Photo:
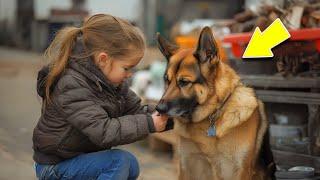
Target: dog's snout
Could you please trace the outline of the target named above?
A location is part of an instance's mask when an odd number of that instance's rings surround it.
[[[155,109],[160,113],[162,114],[166,114],[168,111],[168,105],[165,103],[159,103],[156,107]]]

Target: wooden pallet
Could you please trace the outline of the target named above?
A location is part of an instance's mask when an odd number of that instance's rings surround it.
[[[318,156],[320,155],[320,110],[320,77],[294,77],[286,78],[279,76],[255,75],[241,75],[241,79],[243,83],[247,85],[259,89],[256,92],[258,98],[264,102],[281,103],[300,104],[304,104],[308,106],[308,111],[309,115],[308,122],[308,136],[311,142],[309,146],[309,155],[313,155]],[[297,91],[297,89],[309,89],[310,92],[301,91]],[[261,88],[267,89],[262,91]],[[268,88],[272,88],[272,90],[268,90]]]

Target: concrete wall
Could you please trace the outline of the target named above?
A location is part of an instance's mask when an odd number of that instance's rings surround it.
[[[52,8],[67,9],[71,8],[72,3],[71,0],[34,0],[34,6],[35,18],[38,20],[44,19],[48,19],[48,18],[50,14],[50,9]]]
[[[89,11],[90,14],[102,13],[106,13],[123,18],[124,18],[131,21],[138,21],[139,18],[142,11],[142,7],[141,0],[115,0],[117,1],[111,0],[87,0],[87,7]]]
[[[9,28],[11,28],[15,25],[16,17],[16,10],[17,4],[16,0],[0,0],[0,22],[6,20],[8,24],[7,24]]]
[[[87,6],[85,6],[91,15],[93,14],[100,13],[106,13],[110,14],[127,19],[131,21],[137,21],[141,13],[141,8],[140,1],[142,0],[116,0],[118,1],[110,0],[87,0],[86,5]],[[68,9],[70,8],[72,4],[71,0],[34,0],[35,9],[35,15],[36,19],[47,19],[50,13],[50,8]],[[5,0],[0,0],[3,1]]]

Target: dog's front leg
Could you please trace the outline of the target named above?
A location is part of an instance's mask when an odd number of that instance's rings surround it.
[[[211,165],[208,160],[204,155],[200,154],[191,154],[186,156],[184,155],[179,161],[179,174],[178,179],[181,180],[211,180],[215,179],[213,174]]]
[[[205,154],[203,154],[201,150],[199,148],[194,142],[189,139],[180,136],[178,142],[178,149],[177,147],[179,157],[178,166],[178,179],[181,180],[210,180],[214,179],[211,165],[208,160]]]

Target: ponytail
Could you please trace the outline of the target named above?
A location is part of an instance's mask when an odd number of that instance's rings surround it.
[[[53,41],[50,45],[46,50],[43,56],[51,62],[50,67],[50,71],[47,78],[45,87],[45,93],[46,101],[50,103],[50,88],[55,80],[64,70],[67,64],[69,57],[76,42],[77,35],[81,32],[81,28],[73,27],[65,27],[57,33],[57,34]]]

